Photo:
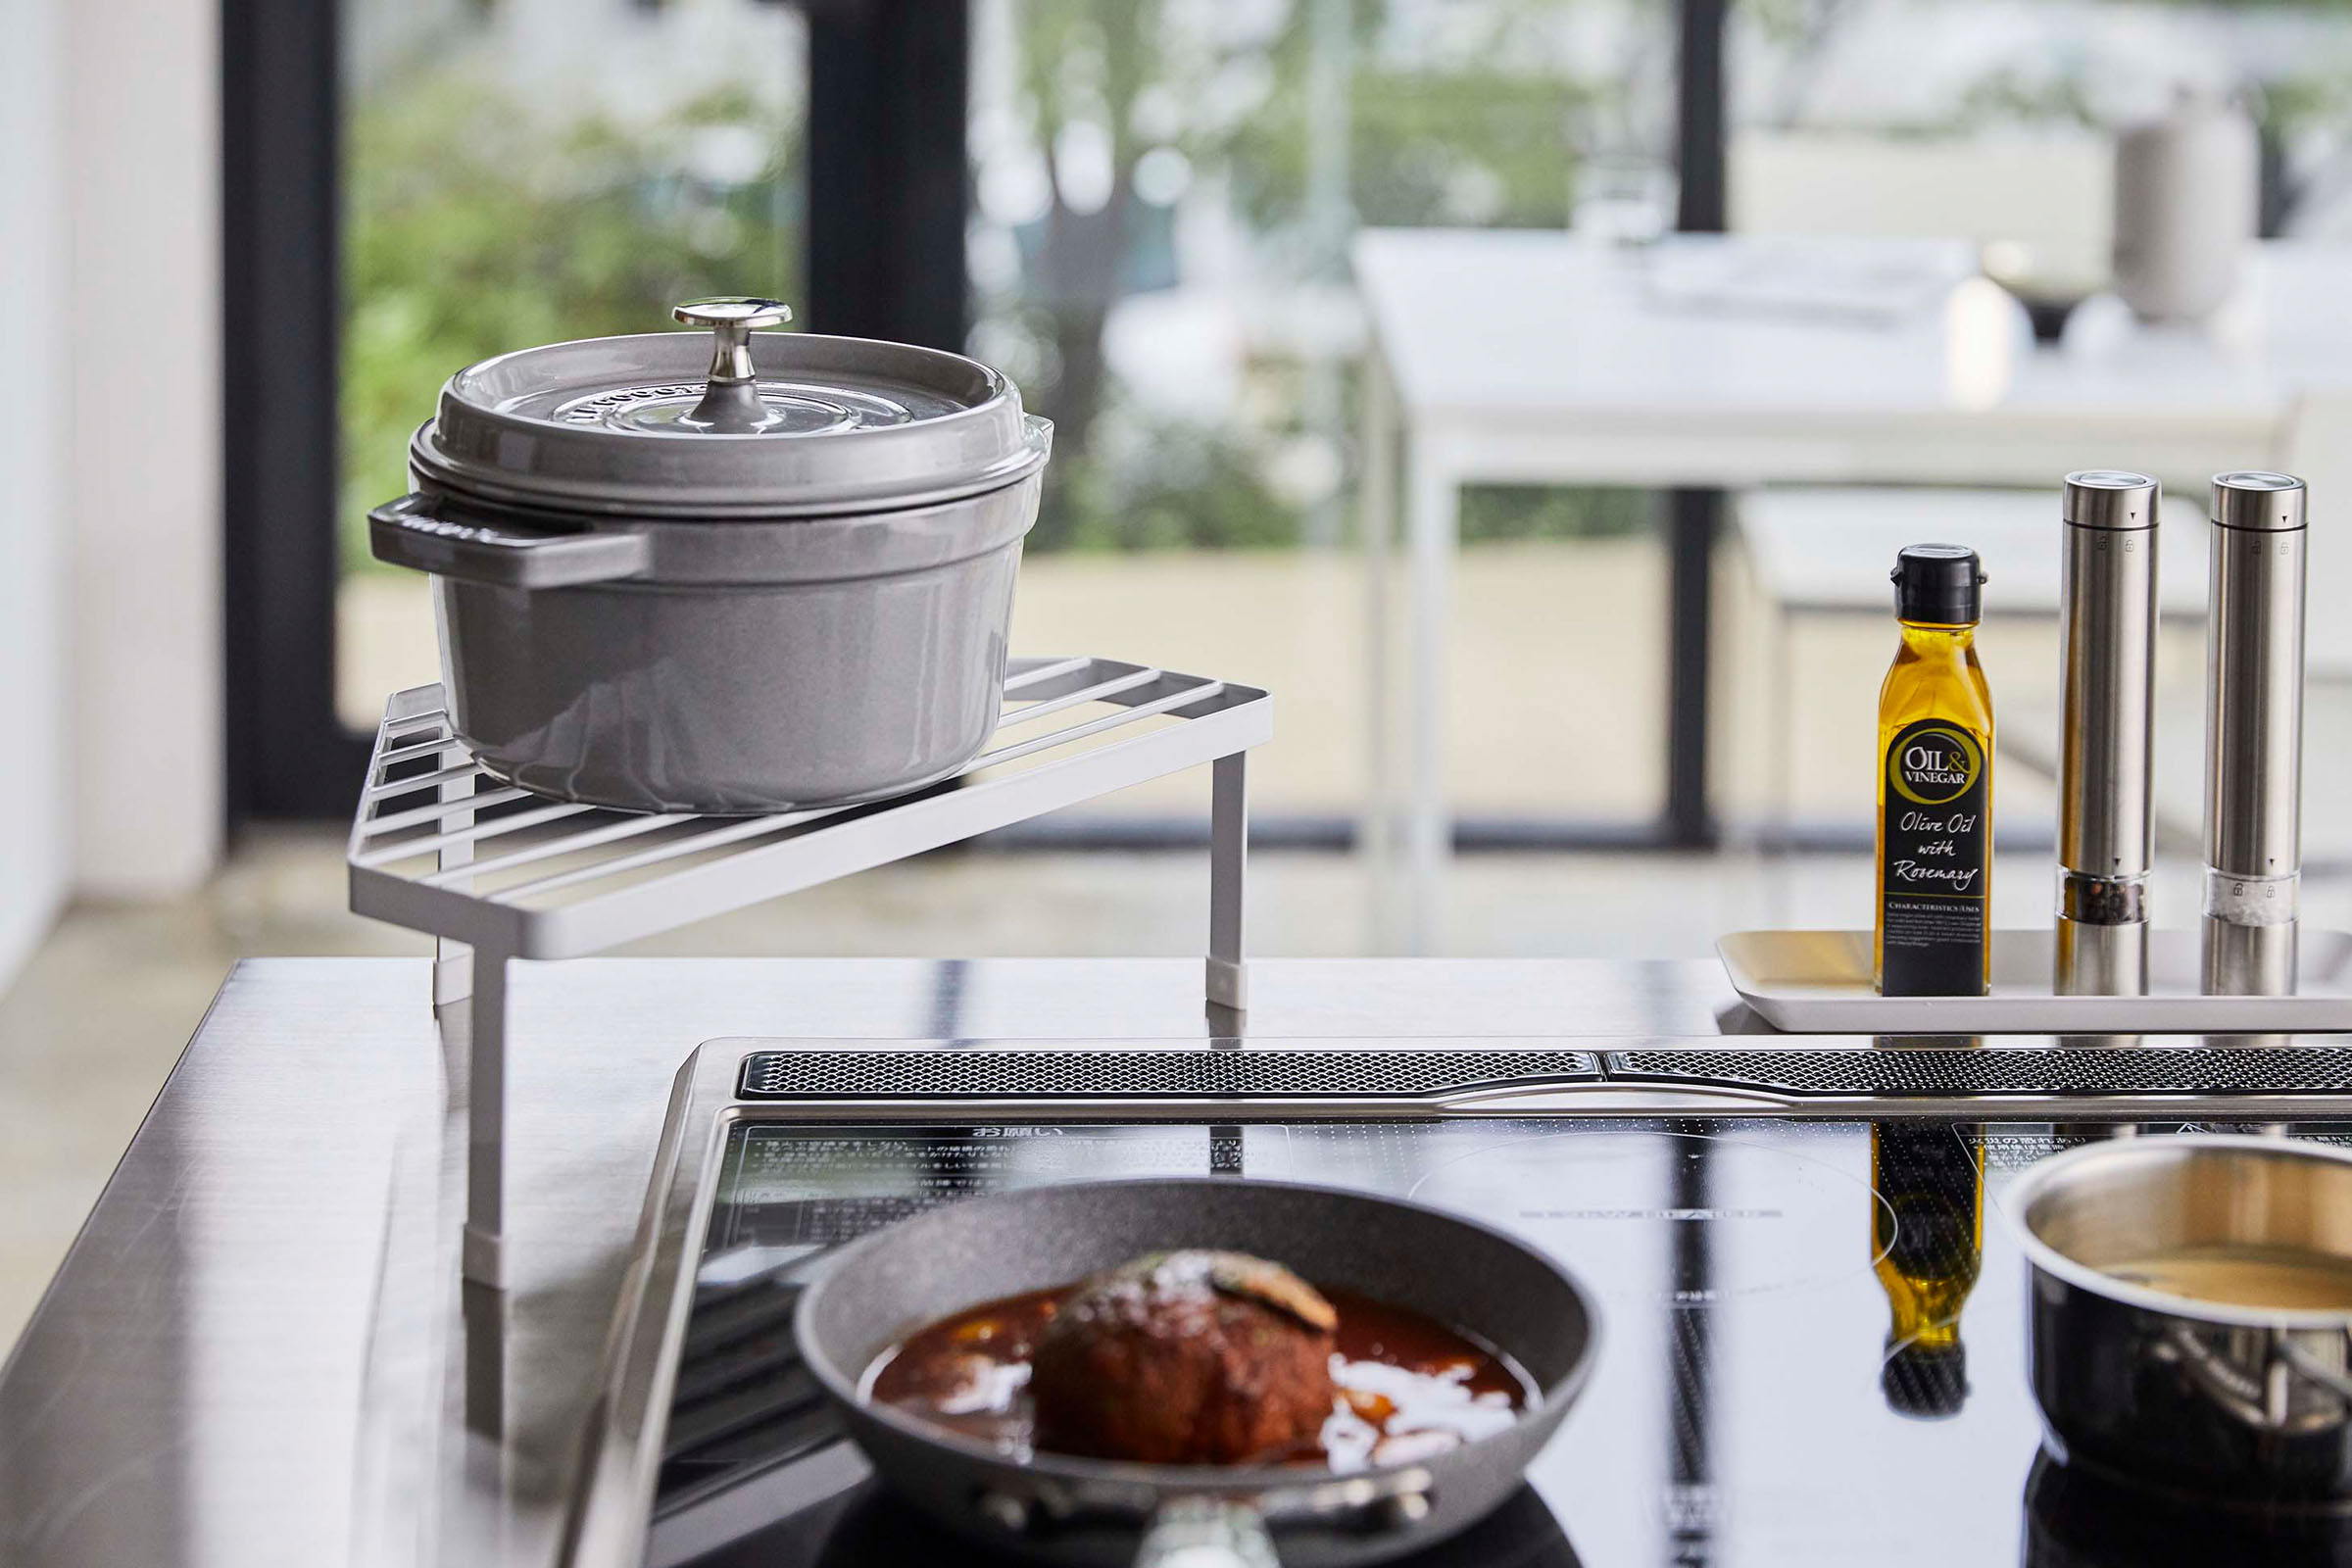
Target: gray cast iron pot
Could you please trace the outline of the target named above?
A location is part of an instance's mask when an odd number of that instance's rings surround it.
[[[677,315],[718,334],[657,333],[552,345],[488,360],[454,376],[410,449],[416,490],[369,514],[375,556],[433,575],[448,700],[457,732],[489,772],[544,795],[634,810],[749,813],[841,805],[907,792],[956,773],[979,752],[998,721],[1021,541],[1035,521],[1052,426],[1021,412],[1017,387],[971,360],[904,345],[749,330],[789,315],[772,302],[727,299],[681,307]]]
[[[911,512],[847,518],[708,524],[650,521],[584,534],[522,529],[515,520],[426,490],[376,512],[377,556],[432,572],[451,711],[457,730],[488,770],[542,795],[632,809],[746,813],[848,803],[903,793],[955,773],[979,751],[999,719],[1021,541],[1036,517],[1040,480],[1035,474],[1009,487]],[[492,549],[523,556],[559,542],[639,540],[628,574],[550,585],[501,581]],[[468,529],[469,555],[449,545],[451,524]]]

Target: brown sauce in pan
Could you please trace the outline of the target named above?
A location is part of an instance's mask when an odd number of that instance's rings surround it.
[[[1320,1287],[1339,1313],[1332,1372],[1340,1394],[1316,1444],[1265,1456],[1264,1462],[1326,1466],[1337,1473],[1421,1459],[1500,1431],[1536,1402],[1536,1391],[1523,1371],[1506,1358],[1423,1314],[1342,1290]],[[1025,1458],[1033,1451],[1034,1417],[1026,1388],[1033,1345],[1075,1284],[983,1303],[927,1327],[881,1353],[863,1374],[861,1394],[868,1402],[905,1409],[941,1428],[989,1444],[1007,1455]]]

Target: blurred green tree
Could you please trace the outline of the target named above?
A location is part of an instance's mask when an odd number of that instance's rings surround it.
[[[649,127],[525,107],[489,71],[441,51],[354,99],[346,157],[342,473],[346,560],[365,563],[364,512],[405,489],[406,441],[450,371],[495,352],[558,338],[662,328],[670,302],[698,292],[799,292],[799,125],[746,90],[713,92]],[[1212,428],[1152,413],[1110,375],[1103,327],[1122,293],[1173,274],[1168,215],[1138,194],[1137,172],[1155,153],[1172,153],[1224,190],[1270,277],[1328,277],[1336,262],[1314,199],[1315,146],[1316,0],[1242,8],[1204,0],[1013,0],[1019,113],[1051,178],[1046,212],[1023,231],[1015,295],[991,307],[1039,345],[1024,387],[1060,427],[1047,509],[1031,548],[1287,543],[1298,536],[1299,505],[1265,477],[1274,451],[1305,430],[1296,364],[1253,362],[1246,416]],[[1561,226],[1597,125],[1631,121],[1627,81],[1563,67],[1554,32],[1586,0],[1478,0],[1448,8],[1444,43],[1393,48],[1391,0],[1352,0],[1347,7],[1346,221],[1389,225]],[[2346,165],[2347,88],[2332,75],[2266,82],[2269,145],[2331,135],[2334,147],[2270,183],[2280,210]],[[1639,527],[1642,508],[1623,497],[1498,492],[1465,502],[1465,530],[1506,537]],[[2001,68],[1975,85],[1945,122],[1897,129],[1925,133],[2026,119],[2086,119],[2089,107],[2073,77]],[[1742,0],[1742,12],[1774,46],[1799,57],[1785,109],[1794,115],[1814,58],[1862,0]],[[694,138],[713,130],[755,135],[769,152],[758,173],[718,181],[695,173]],[[2344,9],[2352,0],[2247,0],[2266,9]],[[1662,48],[1669,0],[1635,0],[1655,10]]]
[[[1144,454],[1171,445],[1207,477],[1193,491],[1199,515],[1177,527],[1166,521],[1185,494],[1154,479],[1163,463],[1124,475],[1100,472],[1096,421],[1121,403],[1109,385],[1102,337],[1112,307],[1128,288],[1137,247],[1157,239],[1137,190],[1138,166],[1161,147],[1181,153],[1197,172],[1221,177],[1257,244],[1276,265],[1309,276],[1333,263],[1311,225],[1313,4],[1295,0],[1267,26],[1150,0],[1024,0],[1015,8],[1022,113],[1051,181],[1048,208],[1027,237],[1017,316],[1048,338],[1028,391],[1057,425],[1055,461],[1033,548],[1166,538],[1219,539],[1211,508],[1237,519],[1232,538],[1269,539],[1269,517],[1290,515],[1283,541],[1297,536],[1297,511],[1254,474],[1266,439],[1292,433],[1285,423],[1252,432],[1201,432],[1164,423],[1127,446]],[[1622,85],[1564,73],[1541,35],[1575,0],[1496,0],[1477,10],[1444,58],[1420,65],[1385,61],[1376,45],[1388,19],[1388,0],[1356,0],[1351,8],[1346,155],[1353,219],[1367,223],[1564,226],[1573,201],[1580,123],[1622,94]],[[1148,527],[1101,514],[1138,507],[1161,520]]]

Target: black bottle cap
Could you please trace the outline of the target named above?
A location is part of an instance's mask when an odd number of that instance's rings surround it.
[[[1889,579],[1895,584],[1897,616],[1902,620],[1937,625],[1972,625],[1982,619],[1982,585],[1986,581],[1976,553],[1966,547],[1943,544],[1921,544],[1902,548]]]
[[[1933,1348],[1912,1343],[1895,1348],[1883,1366],[1882,1388],[1889,1407],[1898,1414],[1917,1419],[1942,1419],[1958,1414],[1964,1406],[1968,1392],[1965,1348],[1958,1344]]]

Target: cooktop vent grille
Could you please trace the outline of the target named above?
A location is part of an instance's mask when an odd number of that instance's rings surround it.
[[[1534,1080],[1595,1079],[1599,1069],[1593,1053],[1551,1050],[1483,1050],[1448,1052],[1374,1052],[1328,1050],[1064,1050],[1009,1051],[946,1050],[765,1052],[745,1058],[740,1094],[746,1100],[895,1098],[1082,1097],[1291,1097],[1429,1095]]]
[[[2352,1049],[2140,1048],[1802,1050],[1670,1050],[1610,1053],[1603,1057],[1611,1081],[1713,1084],[1795,1095],[2066,1094],[2352,1092]]]

